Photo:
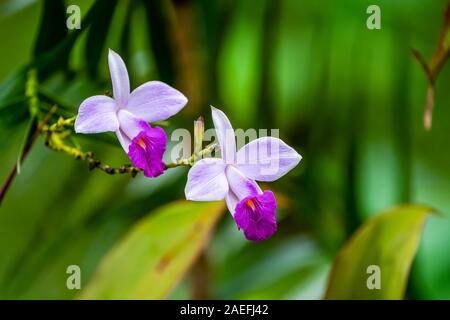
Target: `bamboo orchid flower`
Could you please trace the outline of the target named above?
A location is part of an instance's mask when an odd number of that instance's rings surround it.
[[[185,189],[185,195],[188,200],[201,201],[213,201],[225,199],[227,206],[239,229],[243,230],[245,237],[249,240],[257,242],[268,239],[276,232],[277,228],[275,213],[277,205],[275,197],[272,191],[262,191],[255,181],[274,181],[286,174],[300,162],[301,156],[292,148],[279,139],[272,137],[264,137],[252,141],[236,152],[236,145],[234,131],[227,116],[220,110],[212,107],[212,116],[216,131],[217,138],[221,151],[222,158],[205,158],[195,163],[188,173],[188,179]]]
[[[121,57],[110,48],[108,58],[109,68],[112,82],[114,98],[101,95],[93,96],[86,99],[81,103],[75,123],[75,132],[80,133],[91,134],[111,131],[115,132],[120,143],[134,165],[144,171],[144,175],[148,177],[155,177],[163,173],[165,165],[162,158],[166,148],[166,135],[163,129],[159,127],[151,127],[149,122],[165,120],[180,111],[187,104],[187,98],[177,90],[164,83],[157,81],[146,82],[130,93],[130,84],[127,69]]]

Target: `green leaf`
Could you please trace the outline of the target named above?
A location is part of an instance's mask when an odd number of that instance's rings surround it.
[[[28,115],[26,106],[28,106],[26,97],[13,97],[15,98],[6,99],[2,101],[0,99],[0,125],[11,126],[16,125],[26,118]]]
[[[117,0],[113,0],[115,1],[110,1],[101,3],[101,9],[102,14],[97,16],[97,18],[93,21],[91,26],[87,37],[86,50],[85,52],[88,71],[91,77],[95,77],[97,73],[97,68],[100,62],[100,59],[103,52],[103,48],[106,41],[107,34],[111,24],[113,15],[117,4]]]
[[[106,256],[86,288],[81,294],[79,298],[84,299],[160,299],[166,297],[172,289],[184,275],[201,251],[205,248],[212,230],[224,210],[223,202],[205,203],[179,201],[156,210],[154,214],[149,215],[134,226],[125,238],[114,247]]]
[[[66,8],[63,0],[45,0],[44,3],[40,25],[34,49],[34,56],[38,56],[43,53],[51,49],[64,39],[67,34],[66,21]],[[65,63],[67,63],[68,55],[65,59]]]
[[[65,63],[77,39],[95,20],[101,12],[104,3],[109,0],[99,0],[94,3],[89,11],[84,17],[81,24],[83,28],[74,30],[67,34],[67,36],[49,50],[42,53],[35,57],[35,58],[26,68],[36,68],[38,71],[40,79],[44,80],[51,74],[60,68],[65,67]]]
[[[173,85],[175,81],[175,74],[174,49],[170,40],[172,36],[170,33],[170,7],[167,2],[161,1],[143,1],[144,6],[147,17],[147,21],[150,38],[150,42],[160,79],[169,84]]]
[[[341,251],[335,260],[333,265],[325,298],[330,299],[402,299],[404,294],[412,261],[415,255],[426,217],[434,210],[426,206],[413,205],[402,205],[388,210],[376,216],[359,228]],[[370,265],[379,266],[381,289],[368,289],[369,277],[375,273],[367,271]]]
[[[27,112],[26,96],[25,98],[24,93],[26,78],[26,68],[20,68],[0,84],[0,122],[8,124],[15,125],[23,120]]]

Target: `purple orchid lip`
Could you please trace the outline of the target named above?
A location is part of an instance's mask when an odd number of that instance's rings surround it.
[[[274,195],[272,191],[265,191],[261,194],[248,196],[237,203],[236,207],[234,217],[236,223],[239,228],[243,230],[246,239],[256,242],[260,242],[269,238],[277,231],[276,217],[275,216],[277,204]]]
[[[161,175],[164,171],[165,165],[162,159],[166,148],[166,136],[164,130],[159,127],[152,128],[146,122],[143,131],[141,131],[133,138],[129,147],[128,155],[134,165],[144,171],[144,175],[151,178]]]

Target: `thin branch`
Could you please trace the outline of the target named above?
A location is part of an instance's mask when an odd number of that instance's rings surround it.
[[[94,154],[91,152],[84,152],[77,146],[71,146],[66,143],[66,138],[71,136],[72,131],[67,129],[66,127],[73,127],[76,117],[66,118],[60,117],[57,122],[51,125],[47,125],[42,128],[42,132],[45,137],[45,145],[54,151],[67,153],[78,160],[82,160],[87,162],[90,170],[98,169],[112,175],[117,174],[122,174],[127,173],[134,177],[143,170],[130,164],[123,165],[119,167],[113,167],[94,158]],[[181,166],[192,166],[196,160],[210,155],[218,146],[218,143],[213,143],[198,152],[193,154],[188,158],[175,161],[165,164],[165,170]]]
[[[414,49],[411,50],[413,55],[420,64],[422,67],[427,76],[429,81],[432,82],[433,80],[427,63],[422,55],[418,50]]]
[[[180,166],[193,166],[196,161],[203,158],[208,157],[212,152],[216,150],[220,146],[216,143],[212,143],[199,152],[193,154],[188,158],[172,162],[166,164],[166,169],[168,169]]]
[[[113,167],[100,161],[100,160],[94,158],[94,154],[91,152],[84,152],[77,146],[72,146],[66,143],[66,138],[72,137],[71,136],[72,131],[65,128],[74,124],[76,117],[66,118],[60,117],[55,124],[43,126],[42,132],[45,138],[45,145],[54,151],[67,153],[78,160],[82,160],[87,162],[90,170],[98,169],[110,175],[127,173],[134,177],[142,170],[131,165],[125,165],[118,167]]]
[[[428,79],[428,83],[423,120],[425,129],[430,130],[432,126],[432,119],[434,106],[435,84],[437,77],[450,55],[450,47],[446,40],[450,34],[450,3],[449,1],[444,13],[444,22],[439,37],[438,44],[431,58],[429,63],[427,63],[420,52],[414,49],[411,51],[424,70]]]

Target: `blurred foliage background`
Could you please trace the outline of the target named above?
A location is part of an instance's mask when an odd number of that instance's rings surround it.
[[[167,132],[182,126],[192,131],[193,120],[201,115],[205,116],[207,128],[212,126],[209,104],[222,108],[237,128],[280,128],[280,137],[304,156],[300,165],[288,175],[270,186],[278,195],[280,206],[278,213],[279,231],[268,241],[256,245],[246,241],[228,214],[222,216],[203,252],[168,297],[183,298],[319,299],[323,297],[332,261],[346,241],[361,224],[381,210],[401,203],[421,203],[435,208],[443,214],[427,221],[409,279],[406,299],[450,299],[450,171],[449,124],[450,114],[449,65],[445,66],[437,82],[433,129],[429,133],[423,129],[422,117],[427,79],[409,50],[416,48],[428,58],[436,47],[446,0],[338,0],[305,1],[289,0],[184,0],[164,1],[102,0],[64,1],[2,0],[0,4],[0,81],[0,179],[4,180],[16,162],[31,124],[24,91],[27,71],[31,66],[39,71],[40,118],[53,103],[59,104],[58,113],[67,116],[76,114],[79,103],[89,96],[111,90],[107,62],[107,48],[112,48],[123,57],[128,67],[133,88],[146,81],[157,79],[173,85],[189,98],[189,104],[178,116],[171,118]],[[177,168],[153,180],[142,177],[109,176],[99,171],[88,171],[85,163],[47,149],[40,138],[34,145],[0,207],[0,298],[75,298],[80,292],[66,289],[66,266],[74,264],[81,266],[83,287],[93,280],[100,261],[135,225],[152,216],[156,208],[183,198],[187,169]],[[92,150],[105,162],[118,165],[128,162],[126,156],[109,135],[75,137],[85,150]],[[66,8],[70,3],[81,6],[81,30],[66,30]],[[382,30],[368,30],[366,9],[373,3],[381,7]],[[133,266],[132,260],[117,265],[117,273]]]

